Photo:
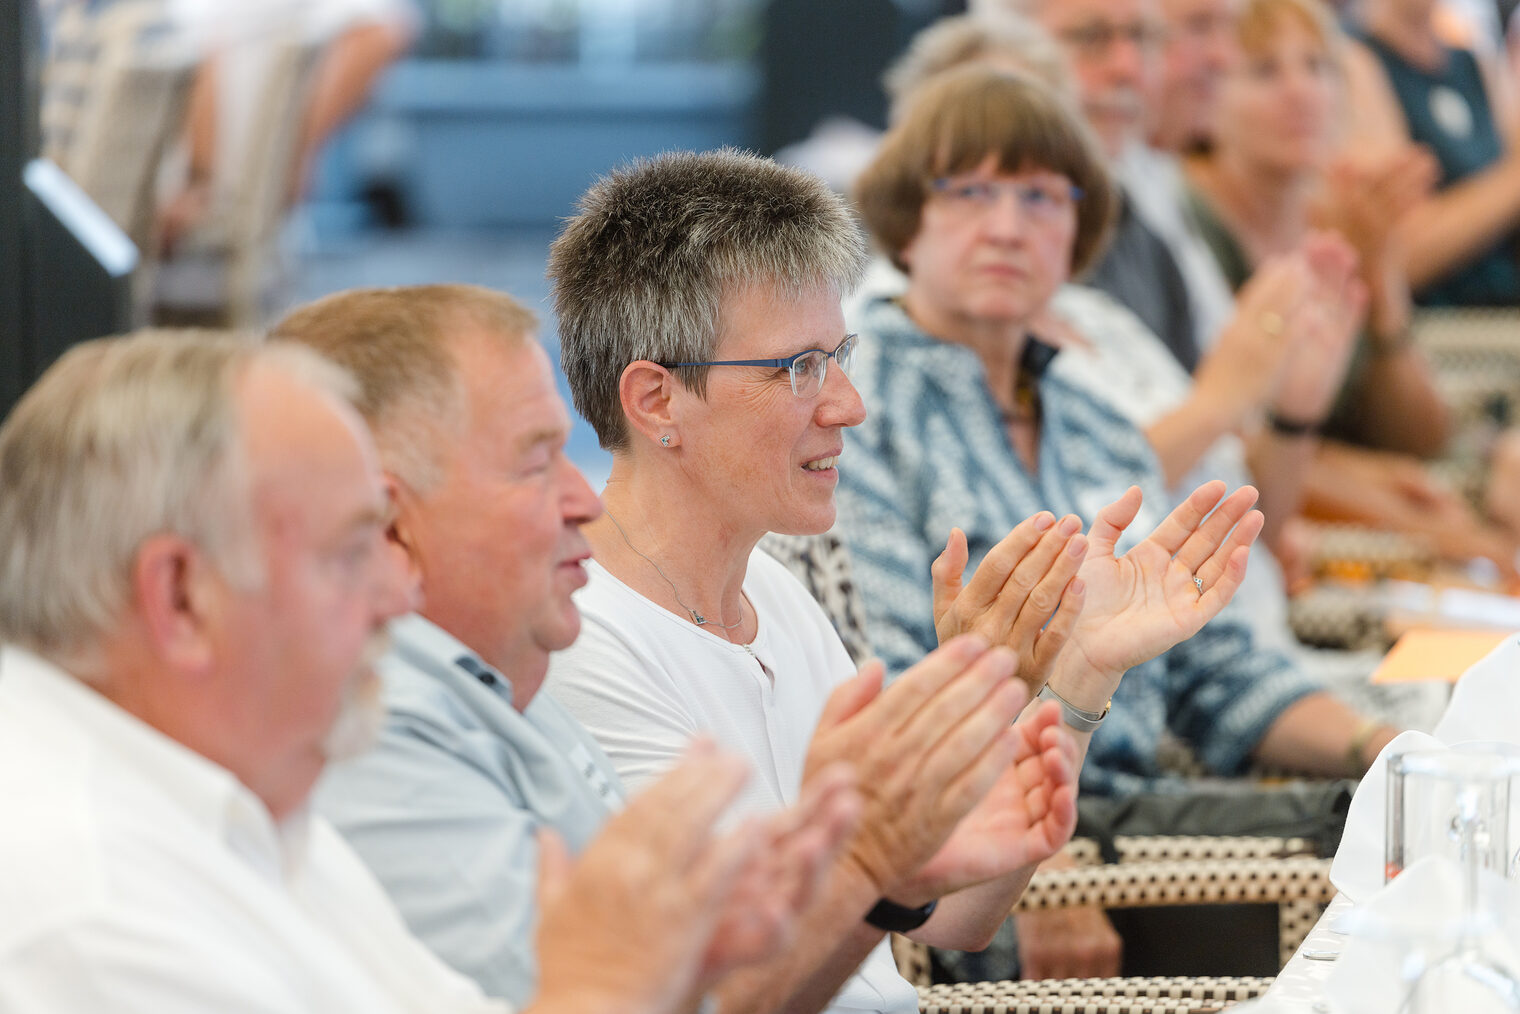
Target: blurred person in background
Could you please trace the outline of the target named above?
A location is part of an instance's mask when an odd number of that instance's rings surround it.
[[[1288,257],[1249,294],[1235,325],[1193,376],[1135,315],[1101,291],[1079,284],[1062,285],[1052,303],[1049,324],[1068,340],[1070,354],[1058,358],[1053,367],[1066,378],[1088,387],[1143,429],[1161,461],[1171,502],[1179,504],[1200,483],[1220,477],[1232,486],[1255,482],[1262,491],[1265,543],[1276,548],[1299,506],[1300,474],[1315,444],[1303,434],[1284,435],[1261,423],[1264,415],[1316,418],[1327,411],[1353,340],[1359,303],[1351,274],[1355,259],[1345,245],[1325,236],[1305,244],[1305,256]],[[885,80],[899,116],[919,88],[936,74],[966,62],[1025,69],[1076,105],[1075,87],[1059,46],[1039,25],[1022,16],[997,12],[944,20],[923,31]],[[1266,546],[1257,545],[1241,594],[1259,640],[1286,649],[1294,642],[1287,623],[1283,576]],[[884,259],[877,260],[852,305],[900,293],[906,280]],[[1293,306],[1293,315],[1280,321],[1282,330],[1296,334],[1297,354],[1287,355],[1283,336],[1258,326],[1278,306]],[[1155,161],[1169,163],[1169,188],[1181,219],[1182,175],[1173,158],[1155,153]],[[1220,275],[1207,246],[1196,239],[1208,270]],[[1221,275],[1217,283],[1231,299]]]
[[[1145,144],[1161,79],[1164,40],[1173,39],[1169,62],[1219,63],[1219,55],[1179,56],[1177,46],[1212,46],[1213,22],[1230,10],[1206,12],[1209,32],[1170,33],[1156,0],[1073,0],[985,0],[985,11],[1027,15],[1043,26],[1059,44],[1073,68],[1079,106],[1120,183],[1121,207],[1114,241],[1082,282],[1105,292],[1149,326],[1193,380],[1192,384],[1130,384],[1121,392],[1120,403],[1145,426],[1160,457],[1168,487],[1180,494],[1207,452],[1221,441],[1244,438],[1268,523],[1266,542],[1272,548],[1286,548],[1280,534],[1301,503],[1301,471],[1315,448],[1302,422],[1315,418],[1343,374],[1352,333],[1342,322],[1360,315],[1364,294],[1342,282],[1344,270],[1317,272],[1309,263],[1343,262],[1348,253],[1341,244],[1318,237],[1279,257],[1231,302],[1229,288],[1183,211],[1184,182],[1175,155]],[[1193,322],[1185,328],[1155,309],[1159,298]],[[1090,335],[1109,325],[1100,318],[1077,323],[1077,331]],[[1072,317],[1094,305],[1068,305]],[[1123,378],[1111,376],[1104,382],[1123,385]],[[1207,100],[1207,87],[1193,101]]]
[[[417,30],[417,14],[408,0],[172,0],[179,19],[195,27],[204,51],[188,98],[181,160],[166,168],[168,187],[158,213],[156,242],[163,261],[155,275],[154,314],[167,321],[261,323],[258,309],[250,314],[238,290],[252,287],[257,308],[269,303],[288,272],[280,234],[286,212],[306,194],[317,159],[330,136],[362,108],[383,71],[405,53]]]
[[[863,335],[856,377],[869,412],[861,426],[845,431],[850,467],[841,473],[841,531],[848,538],[874,644],[891,668],[933,643],[938,598],[922,580],[932,563],[936,574],[977,563],[1018,519],[1038,510],[1071,511],[1094,525],[1088,561],[1137,545],[1105,504],[1121,496],[1123,522],[1141,530],[1157,522],[1167,501],[1156,456],[1137,427],[1088,387],[1066,380],[1052,362],[1070,354],[1047,323],[1055,291],[1101,249],[1112,198],[1104,154],[1065,102],[1032,82],[978,66],[932,78],[912,100],[858,187],[858,202],[874,236],[908,277],[907,290],[870,301],[852,322]],[[1159,770],[1156,747],[1167,728],[1189,742],[1208,769],[1230,774],[1254,759],[1324,774],[1358,774],[1394,732],[1337,702],[1281,652],[1256,643],[1249,624],[1229,610],[1211,623],[1169,632],[1162,645],[1178,645],[1155,660],[1130,643],[1146,635],[1120,597],[1092,578],[1069,651],[1105,670],[1127,672],[1090,744],[1081,784],[1097,796],[1188,790],[1186,783]],[[1019,933],[1039,952],[1025,967],[1034,974],[1101,974],[1117,968],[1117,948],[1091,945],[1102,928],[1070,922]],[[1051,676],[1058,694],[1097,715],[1107,699],[1091,685],[1066,686]],[[1195,509],[1216,483],[1193,494],[1178,511]],[[1196,562],[1184,551],[1173,558],[1188,572]],[[1215,572],[1208,566],[1196,575],[1206,589]]]
[[[1517,256],[1517,231],[1520,227],[1520,154],[1515,147],[1515,119],[1520,112],[1500,69],[1473,50],[1448,44],[1436,23],[1437,0],[1362,0],[1355,18],[1358,41],[1347,50],[1345,65],[1349,109],[1344,144],[1350,157],[1388,157],[1412,141],[1429,149],[1440,166],[1435,191],[1414,204],[1398,224],[1405,238],[1402,253],[1407,276],[1417,302],[1426,305],[1520,305],[1520,260]]]
[[[1451,419],[1424,358],[1411,339],[1411,292],[1405,269],[1406,238],[1398,223],[1427,197],[1435,169],[1427,153],[1408,145],[1382,155],[1333,156],[1343,116],[1342,37],[1332,18],[1316,0],[1246,0],[1236,29],[1242,58],[1227,74],[1219,94],[1212,150],[1189,160],[1193,211],[1232,285],[1242,285],[1263,263],[1297,246],[1314,226],[1333,230],[1356,246],[1369,299],[1368,318],[1348,377],[1331,411],[1309,420],[1324,438],[1305,475],[1306,510],[1312,515],[1417,533],[1431,540],[1439,553],[1455,559],[1487,557],[1512,577],[1517,544],[1514,533],[1481,519],[1413,457],[1439,454],[1450,438]]]
[[[285,274],[278,237],[287,212],[306,192],[318,155],[331,135],[363,106],[381,73],[404,53],[415,33],[417,16],[408,0],[102,0],[65,0],[55,6],[42,77],[43,154],[77,177],[143,251],[145,266],[138,281],[139,316],[180,321],[259,325],[261,309]],[[139,123],[128,133],[109,121],[114,116]],[[126,143],[138,150],[107,150],[101,145]],[[106,181],[91,174],[116,173]]]
[[[390,508],[373,445],[351,403],[351,380],[309,351],[236,337],[154,332],[77,346],[50,368],[0,427],[0,791],[7,803],[7,833],[0,837],[0,1008],[15,1014],[248,1012],[510,1012],[442,963],[409,933],[374,878],[325,821],[310,814],[307,795],[327,764],[364,750],[380,717],[371,662],[382,646],[386,621],[409,607],[413,583],[383,539]],[[609,826],[572,872],[553,837],[544,837],[541,989],[529,1010],[578,1014],[687,1011],[733,951],[732,905],[745,878],[775,865],[754,827],[714,836],[712,825],[745,778],[745,764],[704,748]]]
[[[1239,57],[1235,28],[1242,0],[1160,0],[1159,11],[1167,30],[1162,53],[1160,79],[1154,103],[1155,111],[1149,126],[1149,143],[1162,152],[1183,153],[1207,147],[1212,137],[1215,105],[1223,77]]]
[[[261,116],[260,103],[269,92],[277,58],[282,48],[310,49],[312,61],[296,116],[299,127],[291,164],[287,167],[285,199],[293,204],[306,193],[318,154],[329,137],[364,105],[381,73],[404,54],[417,31],[417,15],[409,0],[334,0],[213,3],[209,0],[174,0],[179,18],[197,27],[206,50],[189,99],[184,140],[188,154],[184,180],[165,203],[161,213],[161,243],[169,254],[183,236],[235,198],[251,149],[262,143],[256,131],[276,127]]]

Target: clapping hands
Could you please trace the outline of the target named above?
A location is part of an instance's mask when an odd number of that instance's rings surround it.
[[[969,552],[963,531],[954,528],[943,553],[932,564],[935,628],[941,644],[962,633],[977,633],[991,644],[1008,646],[1018,657],[1017,675],[1029,686],[1031,695],[1038,693],[1073,628],[1083,605],[1083,586],[1077,575],[1088,548],[1079,517],[1070,514],[1058,521],[1048,512],[1040,512],[1018,525],[986,554],[969,582],[962,583]]]
[[[1079,575],[1085,586],[1085,604],[1057,667],[1062,695],[1082,707],[1100,711],[1125,670],[1150,659],[1196,633],[1230,601],[1244,578],[1250,546],[1262,528],[1263,516],[1252,509],[1257,491],[1248,485],[1225,497],[1226,484],[1216,479],[1199,487],[1161,522],[1150,536],[1123,555],[1116,555],[1115,545],[1134,519],[1142,502],[1139,488],[1131,487],[1119,500],[1101,510],[1088,535],[1089,549]]]

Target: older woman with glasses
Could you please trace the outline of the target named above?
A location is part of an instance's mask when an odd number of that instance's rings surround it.
[[[1038,511],[1069,512],[1094,525],[1093,540],[1134,541],[1108,530],[1104,505],[1121,496],[1126,518],[1166,502],[1158,462],[1143,434],[1088,386],[1075,384],[1050,367],[1063,331],[1052,324],[1051,301],[1059,286],[1090,264],[1103,245],[1113,206],[1112,188],[1097,144],[1062,100],[1034,82],[984,67],[968,67],[929,81],[915,98],[858,183],[858,201],[868,227],[908,280],[902,293],[866,300],[850,324],[862,336],[854,378],[868,411],[863,423],[844,434],[851,467],[840,477],[841,523],[865,600],[870,637],[892,671],[934,646],[939,605],[924,578],[931,570],[955,572],[982,557],[1018,520]],[[1144,631],[1128,620],[1127,590],[1089,579],[1085,605],[1063,655],[1083,658],[1083,676],[1055,670],[1049,686],[1075,710],[1099,720],[1081,776],[1083,789],[1115,795],[1165,786],[1156,749],[1168,728],[1190,743],[1210,770],[1237,773],[1251,758],[1329,774],[1360,773],[1393,731],[1358,719],[1282,655],[1255,644],[1247,624],[1228,613],[1156,660],[1136,647]],[[1205,590],[1218,576],[1179,554],[1171,563],[1184,582],[1196,574]],[[1143,508],[1124,491],[1136,485],[1146,492]]]
[[[898,707],[924,697],[921,662],[883,690],[878,662],[857,674],[824,613],[782,565],[754,548],[765,533],[822,533],[833,525],[845,430],[862,422],[863,406],[845,371],[864,349],[845,327],[840,302],[863,268],[864,245],[844,203],[818,180],[762,159],[729,152],[668,155],[611,175],[594,186],[550,254],[564,363],[577,406],[615,456],[602,517],[584,528],[595,555],[576,601],[584,622],[579,639],[552,659],[547,688],[593,732],[631,790],[671,767],[691,738],[703,732],[752,759],[758,775],[739,802],[740,813],[771,810],[795,797],[837,724],[871,698]],[[861,968],[831,1002],[837,1010],[914,1011],[917,996],[896,973],[881,937],[887,927],[945,946],[983,947],[1025,885],[1033,863],[1053,852],[1071,831],[1073,763],[1084,732],[1062,732],[1059,701],[1034,708],[1012,727],[1010,753],[990,783],[971,784],[976,752],[950,763],[914,746],[918,728],[939,754],[966,748],[979,727],[946,700],[915,722],[896,722],[850,750],[868,797],[865,816],[915,812],[929,799],[969,798],[936,850],[882,878],[883,862],[857,832],[810,926],[830,928],[794,947],[796,961],[823,960],[796,988],[778,971],[777,1005],[811,1010],[830,1002],[839,969]],[[1089,538],[1074,519],[1041,514],[1010,526],[973,576],[946,570],[936,588],[938,656],[977,631],[1009,660],[994,698],[1022,702],[1042,687],[1048,673],[1086,668],[1062,649],[1086,595],[1129,596],[1137,637],[1159,651],[1215,614],[1237,587],[1259,515],[1230,531],[1249,509],[1250,493],[1234,497],[1207,523],[1203,516],[1222,496],[1216,488],[1178,511],[1132,560],[1117,564],[1108,548],[1134,510],[1133,497],[1111,510]],[[849,889],[863,874],[883,899],[873,909]],[[948,683],[947,695],[986,694],[963,676]],[[1067,724],[1086,730],[1088,718],[1067,706]],[[1068,200],[1062,193],[1030,193],[1022,201]]]

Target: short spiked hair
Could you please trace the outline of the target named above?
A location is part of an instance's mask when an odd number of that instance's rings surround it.
[[[628,432],[618,392],[622,372],[632,361],[700,361],[714,358],[722,298],[739,288],[760,283],[799,293],[824,284],[844,296],[858,282],[865,260],[864,238],[845,201],[816,176],[728,148],[706,153],[670,153],[626,166],[597,181],[582,198],[579,211],[552,246],[547,273],[553,282],[563,364],[577,409],[593,426],[603,447],[615,451],[627,446]],[[681,381],[700,394],[705,391],[706,369],[682,369]]]

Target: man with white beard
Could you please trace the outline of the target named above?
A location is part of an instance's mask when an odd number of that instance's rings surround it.
[[[391,513],[374,446],[350,400],[353,383],[342,371],[302,348],[222,337],[161,333],[91,342],[66,354],[20,402],[0,432],[0,780],[7,829],[0,837],[0,1009],[10,1014],[198,1014],[511,1012],[437,959],[409,933],[379,885],[327,822],[308,813],[307,797],[327,762],[363,748],[375,726],[373,658],[388,620],[412,607],[411,582],[383,536]],[[711,826],[743,784],[745,765],[704,748],[607,825],[567,877],[564,848],[545,838],[539,989],[530,1009],[543,1014],[668,1014],[692,1008],[710,978],[728,971],[735,926],[726,909],[737,885],[776,865],[751,829],[713,837]],[[831,857],[819,841],[814,862]]]

